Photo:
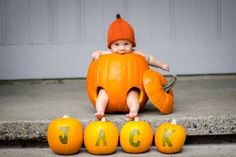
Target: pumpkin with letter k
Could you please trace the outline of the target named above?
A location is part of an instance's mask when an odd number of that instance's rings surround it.
[[[173,119],[171,123],[167,122],[162,123],[161,125],[157,127],[155,135],[155,143],[157,150],[163,153],[169,154],[170,153],[176,153],[181,151],[183,147],[186,137],[186,132],[185,128],[180,125],[176,124],[176,121],[174,120]]]

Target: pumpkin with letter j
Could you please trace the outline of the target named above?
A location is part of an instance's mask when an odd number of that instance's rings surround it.
[[[83,129],[81,124],[80,121],[75,118],[69,117],[65,115],[61,118],[54,119],[49,125],[48,127],[47,138],[49,146],[53,152],[59,154],[63,154],[67,155],[74,154],[80,151],[83,139]]]

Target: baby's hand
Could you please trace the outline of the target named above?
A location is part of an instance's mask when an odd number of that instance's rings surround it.
[[[94,60],[98,60],[100,55],[102,55],[103,51],[99,50],[100,51],[96,51],[91,54],[93,55],[91,55]]]
[[[162,64],[161,68],[164,70],[169,71],[169,65],[167,64]]]

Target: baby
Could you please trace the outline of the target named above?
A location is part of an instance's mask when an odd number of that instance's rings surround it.
[[[127,22],[121,18],[119,14],[117,14],[117,18],[110,26],[108,32],[108,48],[111,50],[105,51],[96,51],[92,53],[92,58],[96,60],[99,59],[100,55],[117,53],[121,54],[130,53],[134,53],[143,56],[149,65],[167,71],[169,71],[169,65],[165,63],[163,63],[156,58],[152,56],[143,54],[142,52],[134,49],[136,45],[134,32],[132,26]],[[139,95],[139,91],[135,90],[136,89],[132,89],[128,92],[127,97],[127,105],[129,109],[129,113],[127,115],[128,120],[132,120],[138,118],[139,104],[138,99]],[[108,103],[109,99],[108,95],[104,89],[100,89],[98,93],[98,97],[96,103],[96,111],[95,115],[99,120],[103,117],[105,116],[105,109]]]

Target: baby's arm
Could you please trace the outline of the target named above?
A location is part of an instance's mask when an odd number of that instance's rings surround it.
[[[111,54],[111,51],[110,50],[106,51],[102,51],[101,50],[93,52],[91,56],[92,56],[92,58],[96,60],[99,59],[100,55],[109,54]]]
[[[160,68],[164,70],[169,71],[169,65],[165,63],[162,63],[161,61],[154,57],[150,55],[146,55],[144,54],[140,51],[136,51],[138,50],[134,51],[134,53],[138,54],[144,57],[146,61],[147,61],[149,65],[155,67]]]
[[[149,61],[149,65],[160,68],[164,70],[169,71],[169,65],[165,63],[162,63],[161,61],[154,57],[150,55],[149,57],[148,55]]]

